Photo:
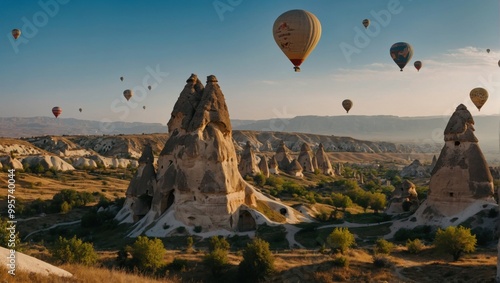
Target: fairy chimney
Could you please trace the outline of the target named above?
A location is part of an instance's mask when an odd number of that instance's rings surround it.
[[[242,176],[246,176],[248,175],[253,176],[260,172],[260,170],[256,161],[255,153],[253,151],[250,141],[247,141],[242,154],[239,163],[238,167],[239,171]]]
[[[316,157],[318,168],[323,174],[328,175],[334,176],[335,175],[328,157],[326,153],[322,144],[321,142],[318,149],[316,152]]]
[[[266,156],[262,156],[258,165],[260,171],[266,178],[270,176],[269,166],[267,160]]]
[[[303,143],[301,147],[301,150],[298,159],[298,161],[301,166],[305,172],[314,172],[316,168],[313,163],[313,154],[311,149],[307,143]]]

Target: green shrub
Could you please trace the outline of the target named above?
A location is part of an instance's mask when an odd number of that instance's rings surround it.
[[[165,250],[163,243],[160,239],[150,239],[144,236],[139,236],[130,249],[130,252],[132,256],[132,260],[135,266],[137,266],[140,270],[148,272],[154,272],[158,269],[163,265],[163,258],[166,251]]]
[[[258,238],[255,238],[252,242],[247,245],[243,252],[243,259],[239,265],[238,272],[242,281],[247,282],[256,282],[264,279],[271,274],[274,270],[274,258],[272,254],[269,249],[269,244],[265,241]]]
[[[408,239],[406,243],[406,247],[409,253],[413,254],[417,254],[419,253],[424,249],[425,245],[418,239],[410,240]]]
[[[16,232],[15,236],[14,241],[10,241],[11,231],[11,230],[14,231],[16,229],[15,224],[13,228],[11,227],[12,225],[7,222],[9,220],[1,218],[0,219],[0,246],[4,247],[8,249],[14,249],[19,250],[20,240],[19,232]]]
[[[389,257],[385,255],[377,255],[373,256],[373,263],[375,267],[382,268],[388,268],[392,266],[393,264]]]
[[[349,247],[353,246],[355,243],[355,238],[353,234],[347,229],[349,228],[340,227],[336,227],[332,232],[327,238],[327,242],[331,249],[334,250],[338,250],[343,254],[347,251]]]
[[[458,227],[450,226],[443,230],[438,228],[434,242],[435,247],[439,250],[452,255],[454,260],[458,260],[463,253],[469,253],[475,251],[476,243],[477,243],[476,236],[471,234],[471,229],[460,226]]]
[[[186,241],[187,241],[187,249],[189,252],[189,250],[193,249],[194,242],[193,237],[188,237]]]
[[[202,231],[202,227],[200,226],[195,226],[193,231],[196,233],[200,233]]]
[[[253,179],[256,185],[259,185],[257,186],[263,187],[266,183],[266,177],[261,173],[256,174],[253,178]]]
[[[394,247],[394,244],[384,239],[378,239],[376,242],[375,252],[385,254],[389,254],[393,251]]]
[[[173,260],[167,267],[172,270],[177,271],[181,271],[185,270],[188,264],[188,261],[184,259],[182,259],[174,258]]]
[[[215,278],[217,278],[221,276],[225,267],[229,263],[228,256],[228,251],[219,248],[215,248],[217,249],[213,250],[208,254],[204,257],[203,263],[211,270],[212,274]]]
[[[217,236],[214,236],[210,238],[209,243],[209,251],[211,252],[217,249],[221,249],[222,250],[227,251],[230,249],[230,245],[228,241],[225,238]]]
[[[180,226],[176,228],[176,231],[179,233],[185,233],[186,232],[186,228],[184,226]]]
[[[94,265],[97,261],[98,257],[96,252],[95,252],[92,244],[88,243],[83,243],[81,239],[77,239],[75,235],[72,239],[68,239],[64,238],[60,236],[59,237],[53,248],[51,249],[51,253],[55,260],[61,263],[77,263],[85,265]]]

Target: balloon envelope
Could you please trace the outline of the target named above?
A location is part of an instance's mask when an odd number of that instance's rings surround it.
[[[490,49],[486,49],[487,53],[490,53]]]
[[[415,60],[414,65],[417,70],[418,72],[422,66],[422,62],[420,61],[416,61]]]
[[[57,107],[53,107],[52,110],[53,115],[57,118],[62,112],[62,109],[60,107],[56,106]]]
[[[21,31],[18,29],[13,29],[12,32],[12,36],[15,38],[13,39],[17,39],[21,34]]]
[[[499,68],[500,66],[500,59],[498,62]]]
[[[477,107],[480,112],[481,107],[485,104],[488,98],[488,93],[486,89],[479,87],[478,88],[474,88],[470,93],[470,97],[475,106]]]
[[[153,88],[149,85],[148,88],[150,90]]]
[[[284,53],[292,63],[296,72],[300,71],[300,66],[314,49],[319,41],[321,36],[321,25],[316,16],[311,13],[304,10],[290,10],[280,15],[275,21],[273,27],[273,36],[277,45]]]
[[[127,101],[133,96],[133,91],[129,89],[128,89],[124,91],[123,93],[124,97],[128,100]]]
[[[347,114],[352,107],[353,105],[353,102],[351,100],[347,99],[343,101],[342,104],[343,108],[346,110]]]
[[[364,19],[362,22],[362,23],[365,28],[369,28],[368,27],[370,24],[370,20],[368,19]]]
[[[82,108],[79,108],[79,112],[82,112]]]
[[[144,111],[146,108],[146,106],[143,106]]]
[[[413,54],[413,50],[411,45],[405,42],[399,42],[394,44],[393,44],[390,49],[390,55],[394,62],[399,66],[401,71],[403,71],[403,69],[406,65],[411,59]]]
[[[120,77],[120,80],[123,81],[125,79],[122,77]]]

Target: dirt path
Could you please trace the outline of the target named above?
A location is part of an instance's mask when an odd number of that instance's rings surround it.
[[[42,229],[34,231],[30,233],[26,236],[25,236],[23,240],[25,241],[32,235],[39,232],[46,231],[47,231],[54,228],[61,226],[68,225],[72,225],[77,224],[81,222],[81,220],[75,220],[77,221],[66,222],[55,224],[47,228]]]

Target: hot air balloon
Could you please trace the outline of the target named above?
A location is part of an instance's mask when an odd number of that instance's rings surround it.
[[[393,44],[390,49],[390,55],[396,64],[400,67],[400,71],[403,71],[403,69],[407,63],[411,60],[413,54],[413,50],[411,45],[405,42],[399,42],[394,44]]]
[[[418,72],[422,66],[422,62],[420,61],[416,61],[415,60],[414,65],[417,70]]]
[[[60,107],[56,106],[57,107],[53,107],[52,110],[53,115],[57,118],[62,112],[62,109]]]
[[[490,53],[490,49],[486,49],[487,53]]]
[[[362,23],[365,28],[369,28],[368,27],[370,24],[370,20],[368,19],[364,19],[362,22]]]
[[[498,62],[499,68],[500,66],[500,59]]]
[[[150,90],[153,88],[149,85],[148,88]]]
[[[488,98],[488,93],[486,89],[479,87],[471,90],[470,95],[471,100],[478,109],[480,112],[481,107],[485,104]]]
[[[273,36],[278,46],[293,64],[295,72],[300,72],[300,66],[314,49],[321,37],[321,25],[316,16],[311,13],[304,10],[290,10],[280,15],[275,21],[273,27]]]
[[[18,29],[13,29],[12,32],[12,36],[15,38],[13,39],[17,39],[21,34],[21,31]]]
[[[82,112],[82,108],[79,108],[79,112]]]
[[[345,99],[342,103],[343,108],[345,109],[347,113],[348,113],[351,108],[352,108],[353,104],[353,102],[351,100],[347,99]]]
[[[146,106],[143,106],[144,111],[146,108]]]
[[[121,78],[120,76],[120,80],[123,81],[124,79],[123,75]]]
[[[124,91],[123,93],[124,97],[128,100],[127,101],[133,96],[133,91],[129,89],[128,89]]]

